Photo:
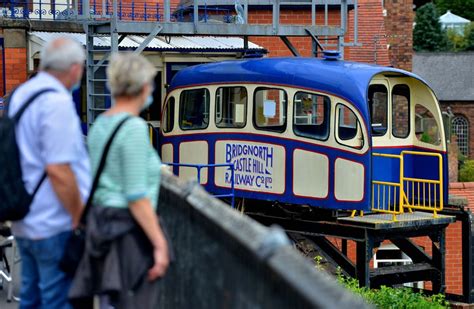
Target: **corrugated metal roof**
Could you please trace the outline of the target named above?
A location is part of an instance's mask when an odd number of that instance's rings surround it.
[[[230,50],[244,50],[244,41],[242,38],[230,37],[218,37],[182,36],[164,37],[160,36],[155,38],[148,44],[147,49],[154,50],[166,50],[170,51],[177,50]],[[29,32],[29,35],[36,37],[45,42],[47,42],[59,37],[64,37],[64,36],[72,38],[84,45],[86,44],[86,35],[79,33],[55,32]],[[119,44],[119,48],[137,48],[146,38],[147,36],[129,35]],[[110,37],[106,36],[94,38],[94,46],[105,48],[110,47]],[[247,49],[265,51],[264,48],[249,41]]]

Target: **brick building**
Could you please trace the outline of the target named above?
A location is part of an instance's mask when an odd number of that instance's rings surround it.
[[[472,75],[474,71],[474,52],[465,52],[463,53],[416,53],[413,58],[414,65],[413,72],[424,78],[433,88],[441,104],[442,110],[447,111],[448,107],[455,118],[452,119],[453,131],[457,138],[457,143],[460,151],[465,157],[474,158],[474,123],[471,122],[474,117],[474,79]]]

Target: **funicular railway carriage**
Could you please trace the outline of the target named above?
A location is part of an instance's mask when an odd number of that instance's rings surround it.
[[[440,109],[435,95],[425,82],[412,73],[392,68],[340,61],[300,58],[267,58],[200,65],[183,70],[174,77],[163,110],[160,143],[162,162],[188,164],[211,164],[232,163],[235,170],[234,181],[237,197],[327,208],[368,211],[380,211],[395,214],[416,209],[440,210],[447,199],[447,175],[446,146]],[[231,186],[231,173],[225,166],[202,170],[200,181],[207,190],[216,194],[225,194]],[[196,178],[196,168],[175,165],[174,172],[181,177]]]

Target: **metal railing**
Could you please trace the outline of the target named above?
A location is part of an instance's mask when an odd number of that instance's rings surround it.
[[[0,3],[0,16],[13,19],[50,20],[65,20],[78,19],[78,16],[84,15],[82,1],[66,0],[62,2],[52,2],[48,0],[24,1],[26,0],[11,0]],[[130,1],[122,0],[117,0],[117,19],[124,21],[149,21],[164,22],[164,9],[162,4],[158,3],[151,3],[144,0],[134,0]],[[218,18],[225,23],[231,23],[235,21],[230,8],[209,7],[205,4],[198,8],[198,17],[200,22],[208,22],[211,16],[214,18]],[[97,19],[110,18],[113,14],[113,5],[112,1],[94,0],[90,2],[89,14],[92,19]],[[193,6],[179,5],[171,9],[170,22],[192,22],[194,18]]]
[[[437,213],[443,209],[444,192],[443,183],[443,167],[442,156],[438,153],[434,153],[411,151],[402,151],[401,155],[404,157],[405,155],[415,156],[434,157],[438,159],[438,179],[429,179],[405,177],[404,174],[402,180],[403,182],[405,199],[403,207],[410,209],[415,209],[431,211],[433,212],[436,218]]]
[[[392,214],[392,220],[397,221],[396,215],[403,214],[406,208],[410,212],[414,209],[433,212],[434,217],[437,218],[437,213],[443,209],[443,202],[444,198],[443,193],[443,163],[442,156],[438,153],[410,151],[404,150],[399,155],[376,153],[372,156],[399,160],[399,182],[374,180],[372,182],[372,204],[371,211],[376,212]],[[417,156],[434,157],[438,159],[438,179],[430,179],[414,177],[405,177],[405,156]]]
[[[201,169],[224,167],[228,167],[231,172],[231,180],[230,187],[231,193],[227,194],[213,195],[213,197],[220,198],[227,198],[225,197],[231,198],[231,208],[235,208],[235,195],[234,172],[234,166],[232,163],[214,164],[196,164],[176,163],[165,163],[166,165],[180,167],[184,167],[195,168],[197,171],[197,181],[200,185],[201,181]]]
[[[398,159],[400,166],[400,176],[398,182],[393,182],[373,180],[372,183],[372,211],[375,212],[388,213],[393,215],[392,220],[396,222],[396,215],[403,213],[403,201],[404,197],[403,182],[403,155],[397,155],[377,153],[373,153],[373,156],[391,159]]]

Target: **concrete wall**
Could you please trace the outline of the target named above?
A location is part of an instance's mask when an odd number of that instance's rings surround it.
[[[163,218],[175,252],[176,260],[171,266],[164,278],[160,280],[159,304],[161,308],[359,308],[367,307],[362,300],[349,293],[336,283],[334,279],[317,271],[314,265],[285,241],[286,236],[259,224],[210,196],[199,186],[187,186],[172,176],[164,175],[158,208],[159,215]]]

